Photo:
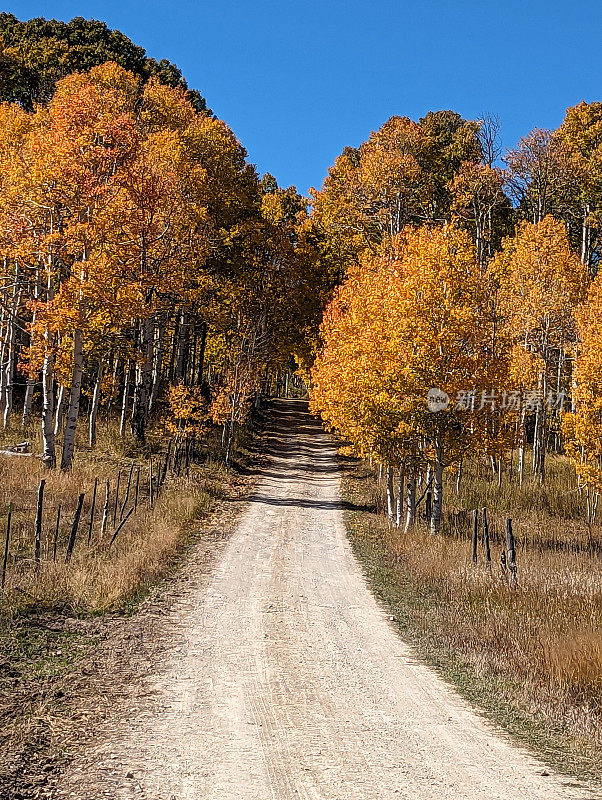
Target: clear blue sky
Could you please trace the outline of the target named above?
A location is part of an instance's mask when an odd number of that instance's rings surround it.
[[[554,127],[560,123],[565,108],[581,100],[602,100],[602,4],[597,0],[420,0],[401,0],[257,0],[250,2],[231,0],[148,0],[36,2],[18,1],[4,7],[21,19],[42,16],[67,20],[75,16],[100,19],[121,30],[158,60],[164,56],[180,66],[190,86],[199,89],[212,109],[232,126],[261,172],[271,171],[282,185],[294,184],[304,193],[310,185],[320,186],[328,167],[345,145],[357,145],[394,113],[417,118],[429,110],[451,108],[472,119],[488,112],[500,115],[504,145],[509,146],[535,126]]]

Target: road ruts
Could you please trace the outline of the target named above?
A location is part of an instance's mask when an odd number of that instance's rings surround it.
[[[367,587],[345,536],[334,447],[300,402],[276,403],[265,463],[257,487],[210,576],[189,576],[186,592],[168,610],[169,623],[163,634],[174,642],[164,657],[151,665],[145,692],[153,698],[142,710],[135,707],[113,735],[104,740],[63,779],[64,797],[138,797],[152,800],[566,800],[595,796],[555,775],[542,775],[543,767],[496,732],[430,670],[416,661],[392,628]]]

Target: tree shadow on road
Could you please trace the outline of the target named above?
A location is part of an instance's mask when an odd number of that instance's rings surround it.
[[[357,505],[344,500],[321,500],[309,498],[301,498],[297,497],[285,498],[274,498],[266,495],[256,494],[249,497],[243,502],[256,503],[279,507],[290,507],[313,508],[325,510],[331,510],[356,511],[369,512],[373,510],[371,506],[367,505]]]

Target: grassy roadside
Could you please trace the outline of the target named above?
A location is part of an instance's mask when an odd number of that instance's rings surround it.
[[[343,464],[343,495],[348,504],[346,519],[349,538],[374,593],[393,616],[402,636],[419,654],[477,708],[552,767],[578,779],[602,779],[602,666],[599,640],[601,603],[598,559],[572,552],[550,552],[541,548],[521,549],[522,572],[519,590],[510,589],[499,573],[494,552],[494,570],[472,565],[466,539],[454,533],[434,539],[419,527],[405,537],[376,512],[381,492],[369,467],[350,459]]]
[[[224,469],[210,444],[199,464],[191,464],[188,473],[171,474],[152,509],[146,499],[111,547],[106,547],[113,528],[101,539],[97,517],[90,545],[86,543],[90,502],[85,503],[81,529],[70,564],[63,563],[68,525],[61,532],[58,560],[53,561],[51,536],[57,502],[63,502],[71,522],[73,499],[98,476],[110,476],[113,483],[118,467],[126,474],[132,463],[145,465],[144,456],[128,449],[108,432],[95,453],[82,450],[70,475],[45,473],[37,459],[1,462],[0,516],[6,513],[8,502],[12,502],[15,527],[5,591],[0,599],[0,748],[4,754],[0,768],[0,797],[23,798],[43,797],[46,785],[68,754],[69,732],[79,725],[90,726],[78,706],[78,696],[90,691],[102,700],[103,687],[102,670],[115,666],[124,672],[119,680],[135,679],[144,650],[127,618],[135,615],[143,600],[176,573],[195,545],[208,557],[218,548],[221,532],[228,530],[253,479],[251,466],[258,455],[259,427],[238,437],[231,469]],[[32,505],[41,475],[47,479],[41,568],[34,570],[31,557]],[[106,648],[109,640],[109,663],[97,664],[99,648]],[[129,660],[118,653],[129,651]]]

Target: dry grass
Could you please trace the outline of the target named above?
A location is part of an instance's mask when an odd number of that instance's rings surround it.
[[[529,477],[519,487],[515,460],[512,478],[506,463],[500,487],[487,464],[469,462],[465,467],[459,495],[456,495],[455,475],[447,474],[446,501],[448,508],[446,532],[452,535],[465,536],[469,521],[463,511],[486,506],[490,518],[493,536],[501,541],[504,536],[504,519],[508,516],[512,517],[518,544],[524,549],[586,551],[591,553],[602,548],[602,529],[601,525],[589,526],[586,522],[586,498],[584,492],[578,490],[574,469],[565,457],[549,455],[547,461],[547,478],[543,485]]]
[[[132,441],[118,437],[114,423],[101,428],[97,446],[91,453],[84,443],[85,429],[80,431],[78,454],[71,472],[49,471],[35,458],[0,458],[0,534],[3,550],[5,522],[10,502],[13,508],[11,540],[5,590],[0,600],[0,613],[57,610],[67,613],[99,613],[128,602],[169,570],[178,554],[189,539],[196,522],[212,507],[214,500],[231,492],[239,479],[212,457],[210,448],[206,448],[202,464],[190,465],[189,475],[170,476],[152,510],[149,501],[148,454],[137,451]],[[117,520],[118,525],[131,463],[135,464],[127,511],[133,505],[137,467],[140,467],[139,505],[111,545],[117,472],[121,469],[121,484]],[[34,563],[34,521],[38,486],[41,478],[46,478],[42,535],[42,556],[39,568]],[[73,558],[65,564],[67,542],[80,491],[86,494]],[[111,483],[109,524],[102,538],[100,532],[107,477]],[[91,543],[87,544],[94,478],[98,478],[98,489]],[[56,560],[52,553],[58,503],[62,506]],[[24,438],[22,430],[3,431],[0,442],[16,442]],[[159,452],[164,446],[158,434],[151,438],[150,451]],[[29,432],[34,451],[38,450],[36,429]],[[155,475],[162,459],[155,455]]]
[[[152,585],[175,570],[193,543],[206,558],[219,548],[215,528],[228,529],[241,496],[249,489],[245,469],[226,469],[218,459],[219,437],[206,443],[198,463],[190,466],[189,476],[170,474],[153,509],[148,506],[148,459],[152,453],[156,470],[166,443],[161,430],[152,431],[146,452],[140,451],[128,437],[119,438],[115,423],[101,424],[96,448],[90,452],[85,443],[85,425],[81,426],[75,463],[69,474],[45,470],[37,458],[0,458],[0,535],[4,531],[9,501],[13,506],[13,528],[5,592],[0,594],[0,744],[4,756],[0,770],[0,797],[53,796],[50,786],[60,780],[61,770],[79,734],[87,735],[92,717],[95,721],[108,710],[106,692],[119,698],[118,684],[141,680],[146,667],[144,641],[150,623],[144,613],[125,619],[124,612],[136,611]],[[139,508],[122,529],[112,547],[108,545],[113,534],[112,515],[104,538],[99,537],[106,476],[111,480],[112,512],[117,472],[121,469],[121,501],[132,461],[141,468]],[[35,506],[40,478],[46,478],[41,562],[38,570],[33,559]],[[64,564],[67,540],[79,492],[87,494],[72,560]],[[31,438],[34,452],[40,452],[39,431],[16,428],[0,433],[0,446]],[[100,479],[92,541],[87,545],[89,516],[94,477]],[[234,454],[237,467],[247,464],[251,455],[246,448],[247,433],[237,442]],[[55,562],[52,548],[58,502],[64,511]],[[96,652],[105,652],[96,663]],[[132,486],[129,509],[135,492]]]
[[[470,467],[461,497],[452,499],[457,509],[487,506],[498,536],[492,546],[493,566],[472,564],[468,525],[462,520],[469,515],[450,515],[444,536],[432,537],[421,524],[406,536],[379,515],[361,510],[361,506],[374,507],[381,490],[366,466],[351,471],[345,481],[347,496],[359,509],[348,514],[351,537],[378,594],[393,607],[407,638],[474,700],[541,753],[574,774],[602,776],[602,586],[598,548],[600,529],[592,531],[574,514],[579,497],[573,491],[570,505],[561,494],[571,488],[566,465],[558,458],[542,501],[538,485],[497,487],[479,467]],[[518,588],[510,585],[500,566],[503,518],[512,514],[518,542]],[[530,497],[540,497],[531,505]]]

